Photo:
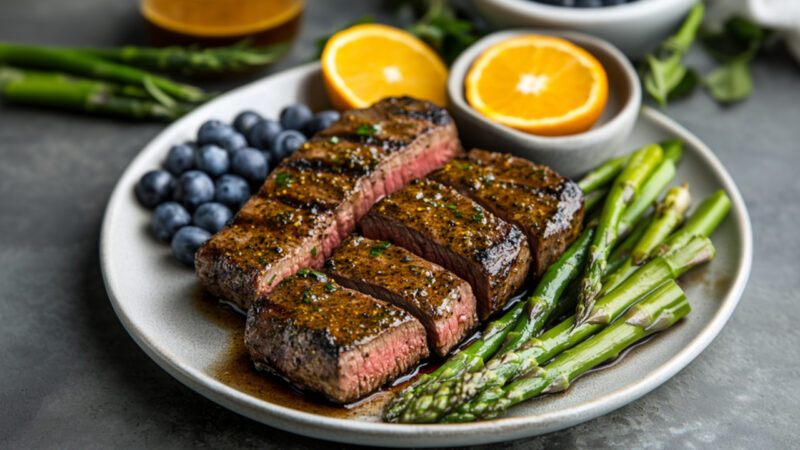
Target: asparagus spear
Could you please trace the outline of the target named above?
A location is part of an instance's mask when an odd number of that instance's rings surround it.
[[[167,79],[138,69],[102,59],[98,57],[77,51],[44,47],[15,44],[0,41],[0,64],[6,64],[33,68],[64,71],[78,75],[136,85],[146,88],[155,96],[160,95],[151,91],[162,91],[168,95],[182,101],[197,102],[206,100],[209,96],[200,89],[193,86],[177,83]]]
[[[531,296],[525,301],[517,305],[508,312],[514,311],[516,326],[510,320],[505,327],[505,336],[501,343],[503,348],[500,353],[515,349],[520,342],[525,342],[542,328],[559,297],[570,280],[576,276],[585,259],[588,246],[594,232],[594,227],[588,227],[560,258],[548,268]],[[416,391],[410,395],[404,391],[397,395],[394,399],[402,399],[406,405],[415,405],[419,397],[429,391],[434,392],[439,390],[447,381],[480,368],[484,360],[496,352],[497,346],[485,346],[486,351],[482,353],[480,364],[472,363],[472,368],[466,367],[470,364],[463,364],[463,369],[458,369],[453,361],[460,358],[462,354],[468,352],[472,346],[449,361],[442,366],[451,365],[452,375],[440,376],[435,381],[415,383]],[[392,402],[386,410],[385,416],[389,421],[400,417],[400,406]],[[518,317],[524,312],[525,321]],[[493,323],[487,329],[487,338],[490,333],[488,329],[492,327]],[[495,337],[501,334],[495,332]]]
[[[249,68],[258,67],[274,62],[284,54],[288,48],[287,44],[261,48],[248,47],[247,42],[235,45],[200,49],[196,48],[175,46],[161,48],[128,46],[117,48],[91,48],[73,49],[77,52],[116,62],[160,71],[177,72],[186,75],[192,75],[198,73],[212,73],[244,70]]]
[[[587,174],[577,184],[585,194],[590,193],[605,185],[615,178],[622,170],[631,158],[631,154],[628,154],[609,160]]]
[[[147,92],[136,86],[122,86],[94,80],[72,77],[64,74],[54,73],[34,72],[0,65],[0,92],[7,101],[37,106],[45,106],[76,110],[91,113],[100,113],[144,119],[173,120],[185,113],[188,109],[178,105],[167,106],[150,100]]]
[[[588,195],[611,182],[623,169],[626,166],[632,155],[627,154],[622,156],[609,160],[604,163],[584,176],[578,183],[583,192]],[[659,145],[662,147],[664,154],[664,160],[669,159],[676,163],[681,159],[683,141],[680,139],[671,139],[662,141]]]
[[[685,295],[674,281],[668,281],[630,309],[622,318],[573,348],[565,351],[549,364],[542,368],[536,367],[505,388],[497,388],[491,393],[498,398],[474,405],[474,411],[483,411],[479,418],[486,419],[494,418],[505,412],[509,407],[542,393],[552,393],[566,390],[577,377],[601,363],[615,357],[624,349],[645,337],[668,328],[690,312],[691,308]],[[478,416],[470,411],[449,416],[447,421],[460,422],[475,420]]]
[[[452,357],[432,373],[420,376],[414,383],[406,387],[394,396],[385,408],[384,415],[385,420],[391,422],[397,421],[412,399],[431,386],[437,386],[445,381],[459,376],[464,373],[476,370],[483,366],[483,361],[497,351],[525,308],[525,302],[520,302],[498,319],[489,323],[481,337],[469,346]]]
[[[661,245],[670,233],[679,225],[690,202],[690,196],[687,183],[682,186],[671,188],[666,195],[664,201],[658,205],[652,224],[645,231],[630,252],[630,258],[626,259],[615,272],[604,280],[600,295],[604,295],[612,290],[624,280],[635,272],[637,267],[645,263],[653,249]]]
[[[586,213],[588,213],[594,210],[596,206],[600,205],[602,200],[604,199],[607,194],[609,190],[605,187],[601,187],[594,190],[584,195],[584,209]]]
[[[651,257],[667,254],[684,245],[695,236],[709,236],[716,228],[726,215],[730,208],[731,204],[730,200],[723,190],[718,190],[704,200],[681,228],[670,236],[664,243],[656,247],[652,252]]]
[[[605,202],[596,233],[589,252],[586,271],[583,278],[576,313],[576,325],[583,323],[589,316],[594,305],[594,301],[602,286],[601,280],[606,268],[608,256],[618,237],[619,225],[626,207],[633,201],[647,177],[657,166],[663,158],[663,151],[659,145],[648,145],[634,153],[627,165],[615,180]]]
[[[488,392],[495,387],[501,387],[514,378],[545,362],[603,328],[640,298],[667,281],[676,278],[692,267],[710,260],[714,255],[714,247],[706,237],[696,237],[681,249],[650,261],[613,291],[599,300],[585,323],[575,326],[574,317],[566,319],[537,338],[532,338],[516,350],[491,360],[484,369],[459,380],[464,386],[451,382],[435,396],[426,396],[415,403],[416,411],[409,407],[403,414],[400,421],[427,422],[435,420],[451,411],[458,412],[476,411],[474,406],[486,400],[482,393]]]

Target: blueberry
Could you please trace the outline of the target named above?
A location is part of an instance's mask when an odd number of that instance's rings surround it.
[[[212,144],[201,147],[195,154],[195,166],[207,174],[212,177],[216,177],[225,173],[230,169],[230,161],[228,152],[221,148]]]
[[[260,183],[265,179],[268,172],[267,161],[263,154],[258,150],[251,148],[245,148],[234,153],[231,164],[233,173],[239,175],[251,183]]]
[[[235,211],[239,209],[244,202],[250,197],[250,190],[247,181],[243,178],[236,175],[226,174],[218,178],[215,184],[215,201],[223,204]]]
[[[295,104],[286,107],[281,111],[279,120],[282,127],[287,130],[302,130],[305,125],[312,117],[312,112],[305,104]]]
[[[177,176],[186,171],[194,168],[194,158],[195,148],[189,144],[180,144],[172,147],[168,153],[164,166],[168,171]]]
[[[164,170],[152,170],[143,175],[137,184],[134,189],[136,196],[142,205],[152,209],[169,198],[175,186],[175,178],[168,172]]]
[[[203,172],[196,170],[192,170],[184,173],[179,177],[174,195],[174,199],[179,202],[190,211],[193,211],[200,205],[214,199],[214,184],[210,177]]]
[[[194,266],[194,257],[197,250],[206,242],[211,238],[211,234],[207,231],[201,228],[194,226],[184,226],[177,231],[171,241],[171,247],[173,255],[181,262],[190,266]]]
[[[309,138],[318,132],[327,128],[334,122],[340,118],[340,112],[333,110],[327,110],[318,113],[310,120],[308,121],[303,129],[304,134]]]
[[[225,135],[216,140],[215,144],[223,148],[229,152],[233,152],[240,149],[247,147],[247,141],[245,137],[241,134],[236,132],[232,132]]]
[[[262,120],[261,115],[254,111],[250,110],[246,110],[239,113],[235,118],[233,122],[233,127],[240,133],[246,135],[251,128],[257,123]]]
[[[269,146],[274,139],[282,130],[281,125],[276,121],[269,119],[264,119],[253,126],[247,135],[248,141],[251,146],[260,149],[265,150],[269,149]]]
[[[204,204],[197,208],[192,217],[193,224],[210,232],[215,233],[220,230],[233,215],[230,209],[226,206],[220,203],[212,202]]]
[[[272,143],[272,152],[276,162],[279,161],[288,156],[298,149],[302,144],[306,142],[306,137],[298,131],[292,130],[285,130],[278,135]]]
[[[236,132],[230,125],[215,119],[212,119],[202,124],[198,131],[197,139],[198,144],[203,145],[213,143],[217,143],[225,136]]]
[[[169,242],[176,231],[180,228],[187,225],[191,222],[191,217],[184,207],[178,203],[170,201],[163,203],[156,208],[153,214],[151,225],[151,229],[156,238],[165,242]]]

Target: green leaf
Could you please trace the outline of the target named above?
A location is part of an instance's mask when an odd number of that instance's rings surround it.
[[[682,79],[668,94],[667,99],[671,100],[685,96],[691,93],[696,86],[701,80],[699,75],[693,70],[687,69]]]
[[[723,65],[713,71],[704,78],[703,82],[707,86],[712,97],[719,102],[728,103],[740,101],[746,98],[751,94],[753,87],[752,75],[748,66],[748,59],[744,58],[739,58]]]

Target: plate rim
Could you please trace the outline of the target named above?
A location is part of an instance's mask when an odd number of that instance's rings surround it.
[[[139,151],[120,176],[107,203],[103,217],[99,248],[102,277],[108,296],[116,315],[129,335],[146,354],[171,376],[198,393],[220,405],[256,421],[301,435],[340,442],[392,446],[436,446],[491,443],[534,436],[567,428],[611,412],[645,395],[668,380],[694,360],[717,336],[734,311],[743,293],[751,272],[753,249],[752,228],[747,207],[735,182],[711,149],[686,128],[657,110],[647,106],[641,107],[639,116],[680,137],[697,150],[697,156],[712,168],[732,202],[731,212],[740,226],[741,250],[734,281],[717,312],[702,330],[680,351],[641,379],[600,397],[548,414],[545,420],[537,419],[537,415],[500,418],[488,421],[463,424],[398,424],[326,417],[281,406],[245,394],[170,356],[170,352],[147,337],[128,315],[114,290],[117,274],[110,273],[108,262],[112,219],[115,209],[130,192],[125,192],[125,179],[133,176],[129,169],[160,145],[161,140],[198,116],[207,116],[216,104],[235,94],[254,89],[277,77],[299,77],[319,70],[319,63],[310,63],[270,75],[233,90],[198,108],[164,129]]]

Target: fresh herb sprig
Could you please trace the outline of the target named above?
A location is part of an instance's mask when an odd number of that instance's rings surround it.
[[[664,41],[656,52],[645,57],[642,66],[642,77],[644,88],[662,107],[666,107],[668,101],[688,94],[701,84],[707,88],[712,98],[721,103],[730,103],[740,101],[748,97],[753,91],[753,79],[748,65],[768,41],[772,33],[743,17],[735,16],[728,19],[721,30],[717,32],[704,31],[700,29],[704,13],[703,3],[697,3],[692,9],[678,32]],[[721,65],[703,77],[683,63],[683,58],[693,44],[699,34],[705,48]]]

